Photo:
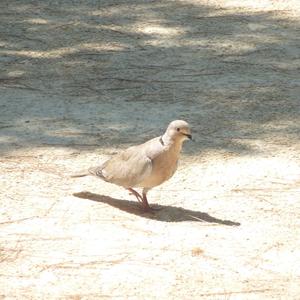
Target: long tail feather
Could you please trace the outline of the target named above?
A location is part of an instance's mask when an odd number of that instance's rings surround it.
[[[81,174],[76,174],[69,176],[72,178],[77,178],[84,177],[92,174],[88,173],[79,173]]]

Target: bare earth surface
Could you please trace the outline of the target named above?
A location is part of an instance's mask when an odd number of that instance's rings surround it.
[[[300,289],[300,117],[300,1],[244,1],[240,0],[130,1],[9,1],[1,0],[0,5],[0,131],[1,200],[0,221],[0,299],[13,299],[299,299]],[[153,214],[141,212],[134,198],[122,189],[91,177],[72,179],[69,175],[98,164],[117,151],[161,134],[170,120],[183,118],[191,123],[196,142],[185,143],[179,170],[172,179],[149,193],[150,204],[162,208]]]

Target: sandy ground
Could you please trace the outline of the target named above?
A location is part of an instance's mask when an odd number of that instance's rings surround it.
[[[300,1],[212,1],[208,0],[162,1],[4,1],[0,1],[0,163],[1,167],[0,256],[0,299],[11,299],[299,299],[300,289],[300,155],[300,75]],[[196,141],[185,144],[179,170],[171,180],[149,193],[150,203],[162,208],[153,214],[142,213],[132,196],[122,189],[91,177],[72,179],[68,175],[96,164],[123,148],[161,134],[170,120],[182,118],[191,123]]]

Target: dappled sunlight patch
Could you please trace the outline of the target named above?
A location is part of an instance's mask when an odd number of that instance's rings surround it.
[[[31,18],[24,21],[25,22],[31,24],[38,25],[42,25],[49,24],[49,21],[45,19],[41,18]]]
[[[8,42],[4,41],[0,41],[0,47],[9,47],[10,45]]]
[[[125,46],[119,43],[108,43],[110,44],[104,43],[85,43],[81,45],[78,47],[82,50],[89,50],[106,51],[120,51],[124,50]]]
[[[184,31],[182,28],[178,27],[170,27],[154,24],[148,24],[150,25],[146,25],[138,29],[138,32],[141,32],[148,35],[161,36],[165,36],[172,37],[177,36],[184,33]]]
[[[8,50],[1,52],[7,55],[15,55],[32,58],[59,58],[67,54],[71,54],[77,51],[73,48],[60,48],[60,49],[45,51],[36,51],[24,50],[16,51],[12,50]]]
[[[136,27],[132,27],[131,32],[141,34],[147,37],[142,43],[145,45],[149,45],[158,47],[162,46],[173,47],[178,45],[178,41],[186,32],[184,27],[176,26],[171,26],[163,24],[159,24],[160,22],[153,23],[152,21],[148,23],[136,23]]]
[[[222,1],[225,5],[227,7],[238,8],[242,7],[244,8],[263,11],[264,10],[280,10],[293,9],[300,10],[300,5],[298,0],[291,0],[287,1],[281,0],[258,0],[260,1],[246,0],[241,1],[239,0],[231,0],[227,1]]]
[[[278,13],[285,13],[285,11],[289,11],[289,15],[299,15],[300,9],[300,2],[297,0],[248,0],[209,0],[204,3],[211,8],[215,7],[216,8],[222,6],[222,11],[225,13],[229,12],[229,10],[234,10],[235,12],[239,10],[249,12],[275,11]],[[202,1],[194,0],[179,1],[197,6],[203,5]]]
[[[14,71],[10,71],[6,74],[10,77],[15,77],[13,78],[17,77],[20,77],[25,74],[25,71],[19,70],[12,70]]]
[[[9,55],[15,55],[32,58],[46,58],[46,59],[50,58],[54,59],[55,58],[60,58],[69,55],[81,52],[82,51],[92,50],[97,51],[121,51],[124,47],[121,45],[108,44],[104,43],[103,44],[99,43],[83,43],[85,44],[80,44],[76,47],[64,47],[51,50],[38,50],[40,51],[34,50],[36,51],[28,50],[18,50],[20,51],[12,50],[6,50],[2,51],[2,54]]]

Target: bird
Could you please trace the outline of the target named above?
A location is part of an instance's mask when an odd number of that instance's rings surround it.
[[[71,177],[81,177],[89,175],[95,176],[107,182],[123,187],[133,194],[140,203],[144,211],[152,211],[147,198],[147,193],[153,188],[160,185],[171,178],[177,169],[178,161],[184,140],[192,140],[191,130],[189,124],[183,120],[175,120],[170,123],[163,135],[151,139],[139,145],[132,146],[113,156],[99,166],[90,168],[85,172]],[[142,193],[137,192],[135,188],[142,188]]]

